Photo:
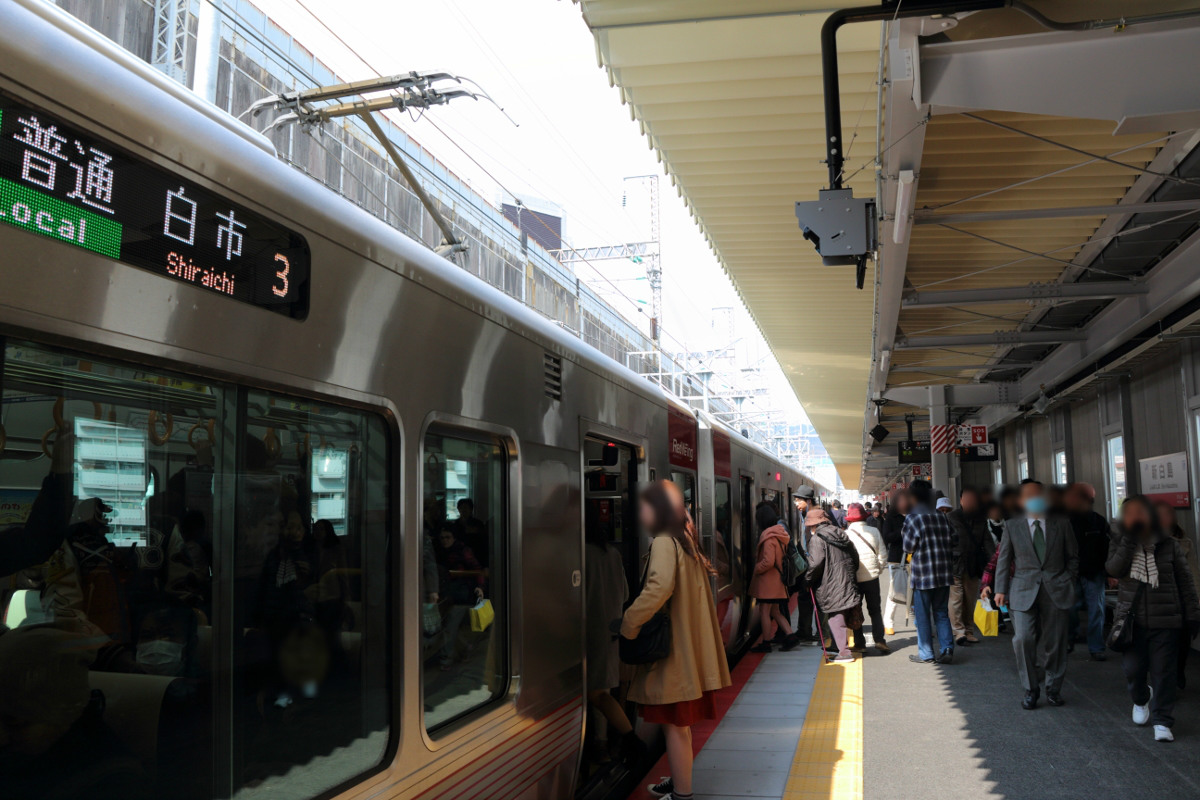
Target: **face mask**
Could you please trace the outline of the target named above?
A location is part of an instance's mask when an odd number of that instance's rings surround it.
[[[171,676],[178,675],[182,670],[184,644],[163,640],[151,640],[139,643],[136,653],[136,661],[143,670],[153,675]]]
[[[1040,496],[1036,496],[1029,499],[1025,502],[1025,509],[1026,513],[1036,515],[1044,514],[1047,509],[1047,502],[1045,498]]]

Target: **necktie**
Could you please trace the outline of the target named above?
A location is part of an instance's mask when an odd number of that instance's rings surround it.
[[[1033,520],[1033,543],[1036,554],[1040,563],[1044,562],[1046,547],[1046,541],[1040,520]]]

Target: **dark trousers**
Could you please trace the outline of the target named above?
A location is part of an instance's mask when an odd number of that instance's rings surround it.
[[[1179,628],[1149,629],[1134,623],[1132,646],[1124,653],[1122,661],[1128,688],[1135,705],[1150,703],[1150,724],[1172,727],[1174,722],[1172,714],[1178,691],[1177,678],[1178,664]]]
[[[815,638],[813,630],[813,622],[815,610],[812,595],[806,581],[798,593],[798,618],[795,630],[802,639],[809,640]]]
[[[885,628],[883,620],[879,578],[859,583],[857,585],[867,606],[867,616],[870,620],[872,633],[872,639],[874,643],[885,642]],[[861,626],[854,630],[856,646],[862,647],[865,642]]]

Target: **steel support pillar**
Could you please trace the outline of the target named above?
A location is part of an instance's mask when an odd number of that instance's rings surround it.
[[[957,457],[952,454],[935,454],[931,455],[932,476],[934,489],[942,492],[954,502],[957,494]],[[947,395],[947,387],[943,385],[932,385],[928,387],[930,426],[950,424],[950,408]]]

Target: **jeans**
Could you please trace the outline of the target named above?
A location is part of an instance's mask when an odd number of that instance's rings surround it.
[[[914,589],[913,594],[914,613],[918,639],[918,654],[921,659],[927,661],[934,659],[933,636],[935,627],[940,652],[954,652],[954,639],[948,610],[949,586],[944,586],[931,589]]]
[[[1089,652],[1094,654],[1105,652],[1104,628],[1105,622],[1105,576],[1101,574],[1094,577],[1080,577],[1077,603],[1071,614],[1069,635],[1072,642],[1077,639],[1079,626],[1079,611],[1084,610],[1087,614],[1087,640]]]

